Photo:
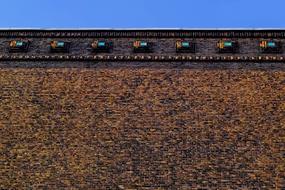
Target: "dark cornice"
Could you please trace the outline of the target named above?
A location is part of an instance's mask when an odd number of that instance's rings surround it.
[[[78,38],[274,38],[285,39],[285,29],[0,29],[0,38]],[[5,54],[7,53],[0,55],[0,61],[48,61],[52,60],[57,61],[98,61],[102,62],[135,61],[160,62],[203,62],[207,61],[216,62],[223,62],[221,61],[230,62],[285,62],[285,55],[255,55],[251,56],[247,55],[242,56],[232,55],[168,55],[118,55],[54,55],[48,54],[44,55],[22,54]]]
[[[151,38],[285,38],[285,29],[191,29],[127,29],[64,29],[0,29],[0,37],[11,38],[17,37],[22,38],[22,37],[31,38],[51,38],[49,37],[56,38],[130,38],[144,38],[142,37]]]

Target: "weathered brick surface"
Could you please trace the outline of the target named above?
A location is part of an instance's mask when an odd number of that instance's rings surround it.
[[[154,189],[284,189],[285,105],[285,76],[284,67],[274,69],[274,65],[239,68],[239,63],[230,67],[213,65],[207,68],[199,67],[195,64],[188,68],[178,67],[174,68],[152,67],[137,68],[133,67],[111,67],[117,63],[107,63],[103,68],[2,68],[0,72],[0,189]]]

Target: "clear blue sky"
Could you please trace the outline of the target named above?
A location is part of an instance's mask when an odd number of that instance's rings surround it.
[[[170,27],[189,28],[193,27],[204,28],[229,27],[285,27],[285,0],[1,0],[0,23],[0,27],[22,27],[59,28],[97,27],[112,28],[122,28],[135,27],[139,28],[148,27],[162,27],[166,28]]]

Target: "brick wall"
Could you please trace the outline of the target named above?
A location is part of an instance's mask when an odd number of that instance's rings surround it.
[[[0,189],[143,189],[267,189],[284,189],[285,83],[285,65],[281,62],[261,63],[247,62],[93,62],[48,61],[42,62],[0,61]],[[175,40],[153,40],[164,44],[158,49],[159,56],[163,53],[172,54],[170,46]],[[84,53],[83,46],[73,46],[74,54]],[[211,44],[200,51],[212,56]],[[242,53],[256,55],[255,49],[242,49]],[[255,39],[242,39],[243,43],[255,44]],[[36,53],[40,54],[43,49],[34,49],[28,54]],[[45,44],[42,39],[36,39],[35,46],[41,43]],[[123,53],[127,50],[122,47],[115,51]],[[87,39],[72,39],[78,43]],[[2,42],[0,50],[4,51]],[[207,43],[216,40],[211,38]]]

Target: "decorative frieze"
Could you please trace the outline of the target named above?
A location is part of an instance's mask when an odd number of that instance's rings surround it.
[[[283,61],[285,54],[281,54],[285,41],[281,38],[285,31],[251,30],[235,30],[231,31],[225,30],[147,30],[80,30],[82,31],[70,30],[63,31],[39,30],[14,30],[4,30],[0,32],[1,39],[0,46],[0,61],[5,60],[45,60],[49,59],[56,60],[80,60],[121,61],[130,61],[134,60],[147,61],[244,61],[248,60],[257,61]]]

